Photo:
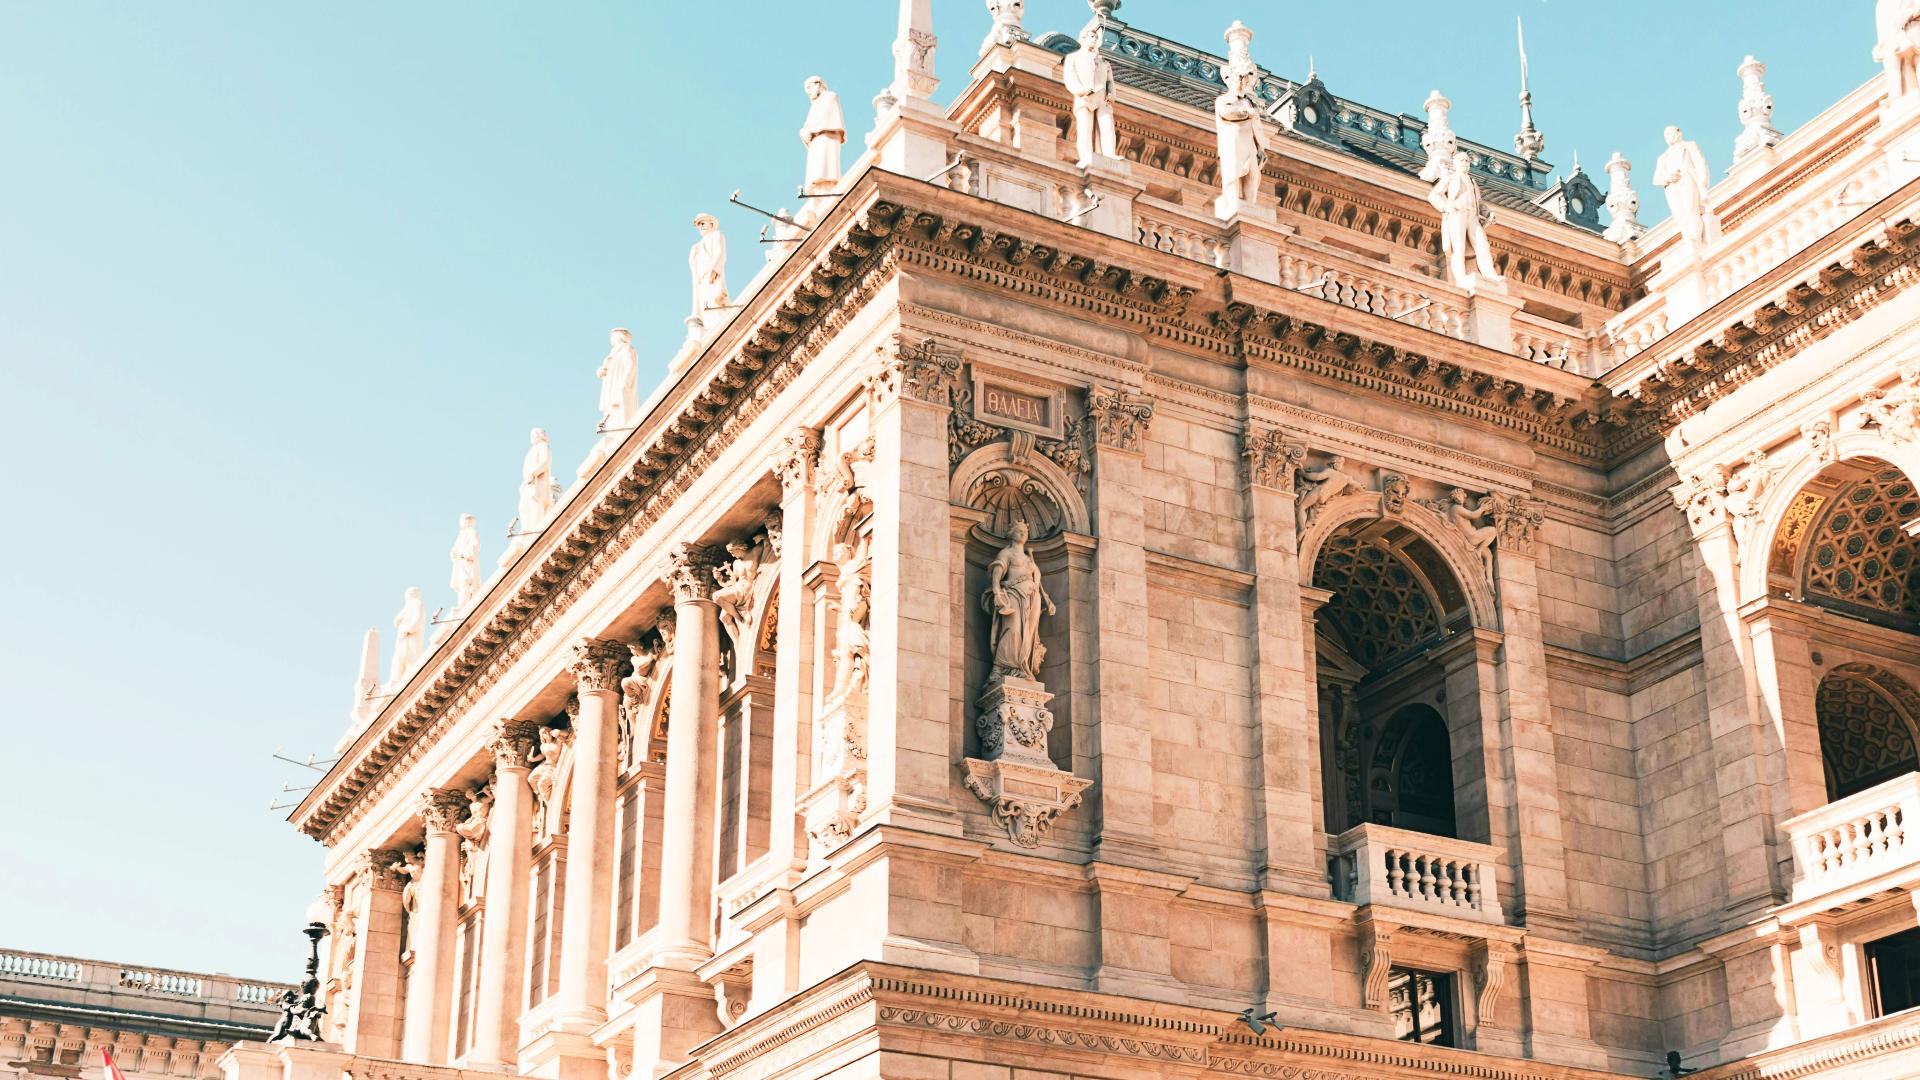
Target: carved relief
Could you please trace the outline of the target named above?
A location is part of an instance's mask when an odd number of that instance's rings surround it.
[[[1545,504],[1540,500],[1523,496],[1504,496],[1496,492],[1490,496],[1494,524],[1499,532],[1499,543],[1502,550],[1517,555],[1532,556],[1536,536],[1545,519]]]
[[[1356,478],[1345,470],[1346,459],[1342,454],[1330,455],[1325,465],[1317,467],[1304,466],[1298,472],[1304,489],[1296,502],[1297,531],[1302,534],[1311,526],[1323,507],[1334,498],[1350,490],[1360,488]]]
[[[490,786],[482,785],[471,790],[467,795],[466,817],[454,828],[460,839],[461,863],[459,877],[461,905],[473,904],[485,884],[493,798]]]
[[[682,604],[711,600],[716,585],[712,569],[717,560],[709,547],[682,541],[671,548],[669,578],[675,604]]]
[[[1061,531],[1066,516],[1047,485],[1021,470],[1009,468],[990,471],[974,479],[966,494],[966,504],[985,512],[987,516],[980,527],[996,537],[1007,537],[1015,524],[1025,525],[1034,540],[1046,540]]]
[[[401,872],[402,853],[395,849],[380,848],[364,851],[359,859],[358,875],[366,887],[375,889],[396,890],[403,887],[405,880]]]
[[[1411,483],[1404,475],[1392,472],[1382,471],[1379,478],[1381,499],[1381,516],[1386,517],[1398,516],[1403,510],[1411,492]]]
[[[1363,971],[1363,1006],[1373,1010],[1385,1010],[1388,1002],[1388,984],[1390,980],[1392,935],[1387,928],[1368,922],[1362,926],[1358,939],[1360,961]]]
[[[1471,949],[1473,977],[1476,989],[1476,1013],[1480,1026],[1490,1025],[1508,978],[1508,959],[1502,952],[1492,947],[1489,942],[1475,942]]]
[[[1242,456],[1250,483],[1289,493],[1296,492],[1296,476],[1306,457],[1306,446],[1301,443],[1289,441],[1280,429],[1259,429],[1249,428],[1243,437]]]
[[[1801,433],[1806,442],[1810,456],[1817,462],[1828,462],[1833,460],[1832,433],[1831,423],[1825,417],[1808,421],[1801,428]]]
[[[1134,396],[1124,389],[1093,385],[1087,390],[1087,414],[1094,424],[1094,438],[1099,445],[1127,451],[1138,451],[1140,439],[1145,435],[1154,410],[1151,402]]]
[[[1675,487],[1672,492],[1678,507],[1686,513],[1689,524],[1696,535],[1703,533],[1724,520],[1726,489],[1730,471],[1725,465],[1714,465],[1705,474],[1692,476],[1684,483]]]
[[[508,719],[499,721],[494,730],[491,748],[497,769],[516,768],[525,769],[531,765],[535,754],[539,725],[532,722]]]
[[[813,762],[817,783],[800,799],[800,810],[814,855],[826,854],[848,841],[867,807],[866,786],[867,693],[870,669],[870,547],[867,537],[856,535],[835,545],[833,554],[839,603],[833,655],[834,675],[831,692],[814,727]]]
[[[616,643],[595,639],[589,639],[575,643],[569,669],[575,678],[577,691],[582,694],[615,689],[619,671],[626,657],[626,651]]]
[[[655,673],[660,667],[664,646],[633,644],[627,646],[631,671],[620,683],[619,723],[617,737],[618,769],[623,774],[629,772],[641,762],[644,753],[640,743],[646,719],[644,713],[651,699]]]
[[[442,832],[452,832],[464,814],[469,799],[466,790],[437,788],[422,792],[420,815],[427,833]]]
[[[819,463],[822,435],[816,428],[799,427],[794,429],[785,437],[782,447],[775,455],[772,470],[781,482],[784,502],[789,502],[812,485],[814,475]]]
[[[867,391],[875,405],[880,406],[902,395],[934,405],[950,405],[960,378],[961,356],[958,350],[929,338],[914,343],[897,339],[877,346],[878,368],[867,380]]]
[[[777,560],[778,550],[779,521],[777,516],[750,540],[731,540],[725,546],[726,557],[712,570],[716,587],[710,596],[717,608],[720,626],[730,637],[736,656],[749,654],[754,643],[751,637],[752,623],[764,593],[761,571],[764,566]]]
[[[1447,521],[1480,558],[1485,572],[1491,581],[1494,576],[1492,547],[1501,530],[1500,518],[1483,525],[1488,518],[1493,517],[1501,501],[1491,494],[1476,501],[1471,499],[1465,490],[1457,487],[1450,490],[1446,500],[1431,500],[1423,504]]]
[[[533,766],[527,779],[533,797],[532,818],[532,832],[537,842],[562,833],[560,807],[556,805],[556,793],[566,790],[565,781],[572,767],[574,730],[542,726],[538,731],[536,749],[532,758]]]
[[[1769,466],[1767,455],[1755,449],[1744,456],[1742,468],[1730,476],[1726,489],[1725,505],[1727,512],[1740,519],[1751,519],[1759,513],[1763,499],[1777,471]]]

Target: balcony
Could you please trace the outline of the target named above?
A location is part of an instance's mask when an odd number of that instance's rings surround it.
[[[1498,925],[1505,921],[1498,894],[1495,868],[1499,851],[1491,846],[1365,823],[1348,830],[1332,840],[1329,852],[1330,876],[1335,898],[1362,906],[1373,905]]]
[[[1852,903],[1876,894],[1920,883],[1920,835],[1915,835],[1915,823],[1920,821],[1920,773],[1909,773],[1786,821],[1795,867],[1791,893],[1792,906],[1808,905],[1824,909]]]

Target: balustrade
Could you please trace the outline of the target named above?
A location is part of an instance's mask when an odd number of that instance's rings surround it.
[[[1169,221],[1144,215],[1136,215],[1135,224],[1137,242],[1155,249],[1202,262],[1217,268],[1224,268],[1227,264],[1227,247],[1225,241],[1215,232],[1205,232]]]
[[[62,958],[35,954],[0,952],[0,977],[9,977],[39,979],[68,982],[80,982],[82,975],[82,966],[78,961]]]
[[[1375,905],[1414,910],[1487,923],[1504,923],[1504,914],[1498,898],[1496,872],[1497,850],[1490,846],[1365,823],[1348,830],[1334,840],[1329,853],[1330,875],[1335,897],[1360,905]]]
[[[1920,836],[1914,835],[1915,824],[1920,821],[1920,773],[1909,773],[1786,821],[1796,864],[1791,898],[1795,904],[1825,897],[1837,904],[1849,902],[1859,890],[1874,891],[1877,883],[1902,881],[1908,876],[1920,878]]]

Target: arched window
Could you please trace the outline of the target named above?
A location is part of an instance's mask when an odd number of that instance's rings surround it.
[[[1909,772],[1920,771],[1920,750],[1916,741],[1916,717],[1920,715],[1920,697],[1898,677],[1867,665],[1851,664],[1836,668],[1822,679],[1816,694],[1816,713],[1829,800],[1842,799]]]
[[[1902,471],[1875,459],[1857,459],[1832,464],[1801,489],[1787,508],[1767,558],[1771,586],[1806,602],[1903,630],[1920,630],[1920,542],[1905,527],[1920,519],[1920,493]]]

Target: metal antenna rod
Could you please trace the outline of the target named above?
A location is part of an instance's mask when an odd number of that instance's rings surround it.
[[[287,763],[325,773],[327,767],[337,762],[340,758],[336,757],[322,761],[310,753],[305,761],[291,758],[286,756],[282,753],[283,747],[279,747],[269,756]]]
[[[740,189],[736,189],[729,197],[728,202],[763,216],[796,228],[807,229],[791,217],[766,210],[740,200]]]
[[[1389,316],[1391,320],[1397,321],[1417,313],[1431,306],[1433,302],[1430,297],[1422,296],[1419,303],[1399,313]]]
[[[924,182],[930,183],[943,177],[960,166],[965,159],[963,154],[956,153],[951,161],[939,171],[925,178]]]
[[[1334,276],[1333,271],[1329,270],[1322,273],[1318,279],[1306,285],[1294,287],[1295,291],[1306,292],[1314,292],[1321,289],[1332,281]]]

